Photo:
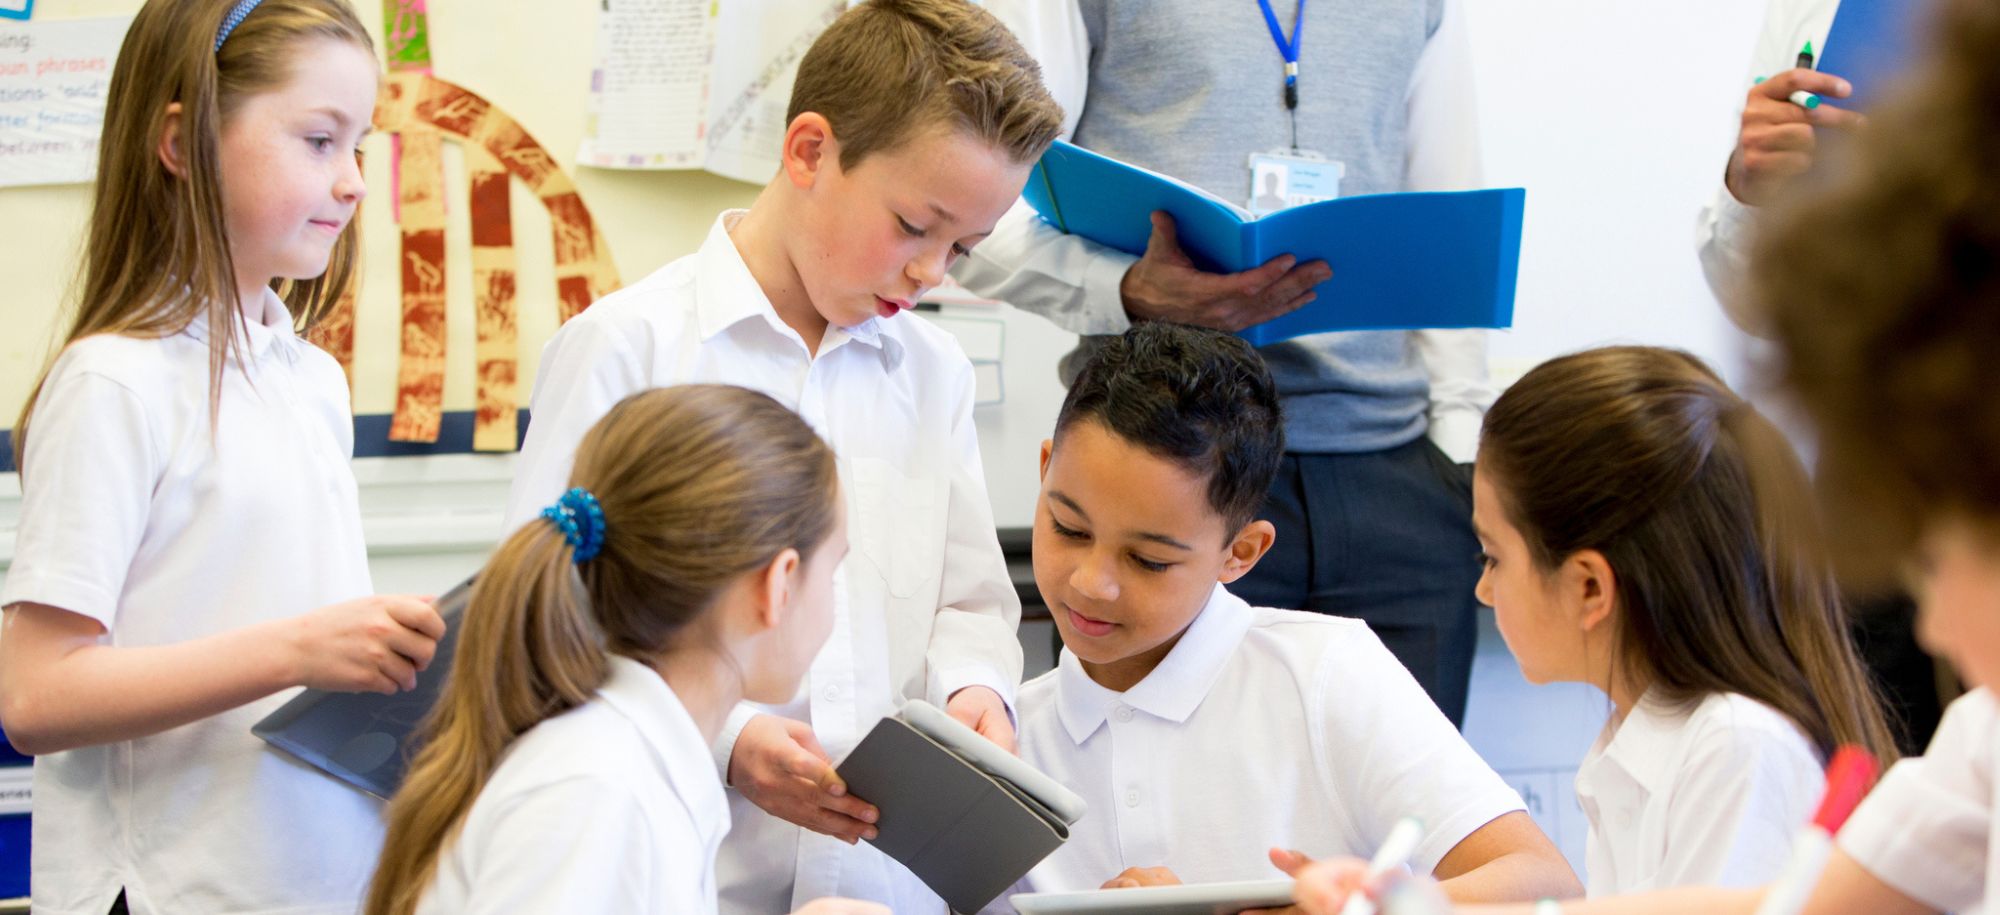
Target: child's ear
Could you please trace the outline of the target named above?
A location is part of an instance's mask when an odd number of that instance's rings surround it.
[[[1038,480],[1045,480],[1051,460],[1053,445],[1053,439],[1046,439],[1041,443],[1040,450]]]
[[[1228,547],[1228,556],[1219,575],[1219,582],[1229,585],[1250,571],[1275,542],[1275,527],[1268,521],[1260,519],[1250,522],[1237,532]]]
[[[1578,552],[1565,561],[1564,587],[1576,602],[1578,624],[1583,631],[1590,632],[1606,622],[1611,616],[1615,606],[1616,574],[1607,558],[1600,551],[1587,549]]]
[[[182,116],[183,110],[181,103],[173,102],[167,106],[157,152],[157,156],[165,168],[177,178],[186,178],[186,171],[181,145]]]
[[[773,629],[783,623],[789,615],[802,558],[796,549],[787,548],[775,557],[757,574],[758,596],[756,603],[756,631],[761,632]]]
[[[828,120],[821,114],[809,111],[799,114],[788,126],[781,151],[782,171],[793,185],[802,189],[812,187],[825,168],[837,166],[839,148]]]

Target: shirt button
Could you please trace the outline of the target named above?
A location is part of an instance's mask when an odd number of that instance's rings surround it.
[[[841,694],[839,687],[836,685],[829,685],[823,688],[822,693],[823,698],[828,701],[838,701]]]
[[[1140,802],[1140,792],[1136,789],[1128,789],[1125,795],[1125,802],[1128,807],[1137,807]]]
[[[1121,705],[1116,710],[1114,714],[1115,719],[1120,722],[1130,722],[1133,718],[1134,713],[1130,707]]]

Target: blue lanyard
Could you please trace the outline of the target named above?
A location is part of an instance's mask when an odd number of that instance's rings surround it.
[[[1299,50],[1302,38],[1305,0],[1298,0],[1292,36],[1288,40],[1285,36],[1269,0],[1258,0],[1262,12],[1273,41],[1285,61],[1285,74],[1284,97],[1287,110],[1295,110],[1297,106],[1297,85]]]

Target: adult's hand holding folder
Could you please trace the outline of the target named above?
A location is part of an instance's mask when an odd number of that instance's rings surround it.
[[[1331,279],[1316,287],[1317,299],[1301,309],[1239,332],[1257,346],[1311,333],[1375,329],[1493,328],[1511,326],[1525,191],[1519,188],[1453,192],[1413,192],[1345,197],[1292,207],[1260,218],[1186,182],[1058,141],[1038,162],[1022,196],[1052,226],[1128,253],[1142,255],[1153,230],[1151,213],[1162,210],[1173,218],[1179,243],[1198,267],[1215,272],[1234,273],[1252,269],[1288,253],[1301,262],[1324,259],[1332,269]]]
[[[912,700],[896,715],[880,721],[835,769],[853,795],[877,806],[881,815],[872,844],[913,871],[956,912],[978,912],[1069,838],[1069,827],[1086,813],[1082,798],[930,704]]]

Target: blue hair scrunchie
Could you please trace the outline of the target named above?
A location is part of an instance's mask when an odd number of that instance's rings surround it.
[[[214,51],[218,52],[228,37],[255,8],[260,4],[263,0],[240,0],[224,19],[218,31],[214,45]]]
[[[602,549],[606,532],[606,524],[600,504],[594,495],[584,488],[578,487],[569,490],[560,497],[556,504],[543,509],[541,516],[551,522],[563,533],[565,540],[574,550],[574,563],[581,564],[595,558]]]

